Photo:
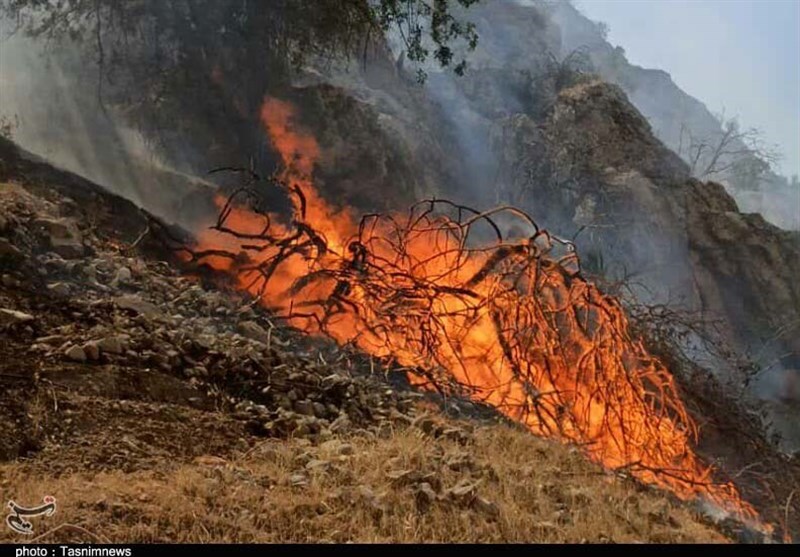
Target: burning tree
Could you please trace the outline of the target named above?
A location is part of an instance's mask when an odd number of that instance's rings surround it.
[[[293,210],[289,223],[279,215],[255,211],[244,198],[258,195],[255,177],[230,197],[218,199],[221,214],[213,226],[198,233],[196,246],[184,249],[186,261],[209,266],[234,278],[238,287],[253,294],[293,326],[312,334],[322,334],[399,364],[419,387],[459,394],[492,406],[534,433],[578,445],[592,459],[612,469],[624,469],[642,481],[667,488],[683,499],[702,497],[752,522],[757,516],[731,483],[715,483],[712,468],[703,464],[693,449],[698,429],[682,404],[672,375],[632,334],[621,305],[582,277],[575,247],[539,228],[529,216],[508,206],[483,213],[442,200],[422,201],[404,214],[356,216],[326,203],[312,184],[312,174],[319,152],[315,139],[294,127],[292,105],[273,99],[266,99],[260,117],[283,160],[284,168],[275,178],[290,196]],[[530,233],[524,240],[506,240],[493,220],[500,215],[515,217]],[[494,237],[481,236],[481,226]]]

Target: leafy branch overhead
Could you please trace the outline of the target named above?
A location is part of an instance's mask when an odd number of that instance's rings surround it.
[[[463,42],[467,50],[474,50],[479,39],[474,24],[461,20],[460,12],[481,0],[307,0],[272,0],[268,2],[241,2],[233,0],[178,0],[167,2],[160,0],[0,0],[0,13],[28,35],[57,41],[66,40],[95,46],[100,59],[106,49],[122,55],[125,50],[146,44],[153,48],[152,52],[174,62],[181,62],[180,54],[192,47],[209,47],[223,38],[229,47],[240,41],[252,56],[264,55],[281,57],[295,64],[301,63],[310,55],[352,55],[379,33],[397,31],[401,37],[409,60],[422,64],[431,56],[442,67],[453,67],[456,43]],[[460,59],[453,69],[459,76],[466,71],[466,59]]]
[[[101,107],[107,106],[159,146],[165,156],[184,160],[186,152],[198,153],[197,160],[222,165],[263,152],[261,132],[253,115],[258,111],[265,94],[289,87],[296,70],[307,64],[364,58],[368,52],[381,52],[389,34],[402,37],[401,47],[410,61],[420,66],[427,60],[463,74],[467,63],[459,57],[478,43],[474,27],[464,21],[465,11],[479,0],[277,0],[244,2],[233,0],[0,0],[0,14],[16,33],[32,37],[36,43],[51,46],[48,56],[58,65],[69,65],[75,89],[96,96]]]
[[[420,64],[427,60],[433,48],[433,58],[444,68],[452,65],[455,55],[453,44],[460,41],[464,42],[468,50],[474,50],[478,43],[478,36],[474,23],[459,20],[454,14],[449,0],[436,0],[429,2],[422,0],[412,1],[383,0],[372,8],[375,19],[385,33],[396,30],[404,43],[407,58],[412,62]],[[465,73],[467,65],[466,59],[462,58],[454,67],[455,74],[461,75]],[[457,4],[464,8],[469,8],[480,0],[456,0]],[[426,74],[420,69],[418,73],[419,80],[425,80]]]

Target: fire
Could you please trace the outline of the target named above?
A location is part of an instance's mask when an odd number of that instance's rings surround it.
[[[578,445],[592,459],[609,468],[627,470],[639,480],[671,491],[684,500],[703,498],[751,523],[758,522],[755,510],[742,500],[733,484],[714,484],[711,467],[703,464],[692,448],[698,431],[680,399],[672,374],[631,335],[625,313],[617,300],[605,295],[579,275],[576,255],[569,244],[552,237],[519,212],[506,208],[481,215],[437,200],[420,203],[405,214],[367,216],[357,220],[348,210],[337,210],[326,203],[315,189],[312,177],[321,150],[313,137],[294,126],[292,105],[268,98],[261,109],[261,121],[285,164],[278,178],[290,193],[294,208],[291,224],[274,214],[262,215],[231,200],[218,199],[221,213],[217,226],[199,233],[195,259],[234,276],[240,288],[257,296],[292,325],[312,334],[326,334],[341,343],[351,343],[376,357],[389,358],[412,370],[411,379],[421,386],[448,385],[475,400],[490,404],[508,417],[526,425],[533,433]],[[492,217],[502,212],[519,218],[532,230],[529,239],[511,242],[498,238],[481,248],[473,238],[477,225],[491,230]]]

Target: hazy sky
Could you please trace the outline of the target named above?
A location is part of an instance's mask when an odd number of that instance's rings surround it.
[[[727,116],[738,116],[744,127],[754,127],[762,130],[765,142],[776,146],[783,156],[778,170],[785,175],[800,174],[800,0],[575,0],[574,4],[589,18],[605,22],[610,26],[609,41],[624,48],[630,62],[640,66],[666,70],[683,90],[702,101],[715,113],[725,110]]]

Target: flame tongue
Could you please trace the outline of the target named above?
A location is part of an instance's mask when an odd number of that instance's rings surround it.
[[[568,249],[564,258],[553,255],[559,242],[541,230],[525,241],[472,248],[468,236],[472,226],[490,215],[468,214],[464,208],[450,207],[463,216],[459,221],[437,215],[438,202],[419,203],[406,215],[373,216],[357,222],[348,211],[337,211],[327,205],[313,186],[312,173],[320,151],[314,138],[293,127],[293,107],[281,101],[267,98],[261,112],[262,121],[285,165],[280,178],[293,194],[294,224],[287,227],[245,208],[226,205],[223,227],[198,234],[199,250],[216,250],[214,255],[200,256],[203,262],[235,276],[240,287],[256,295],[295,326],[310,333],[323,333],[343,343],[351,342],[372,355],[394,359],[402,365],[431,371],[410,377],[418,385],[455,385],[474,400],[485,402],[537,434],[579,444],[590,458],[610,468],[625,468],[642,481],[669,489],[682,499],[702,497],[750,522],[757,518],[755,511],[740,498],[733,484],[713,484],[710,468],[702,464],[691,447],[697,431],[678,395],[672,375],[631,336],[622,306],[574,273],[575,257]],[[220,250],[235,255],[246,250],[247,258],[219,256]]]

